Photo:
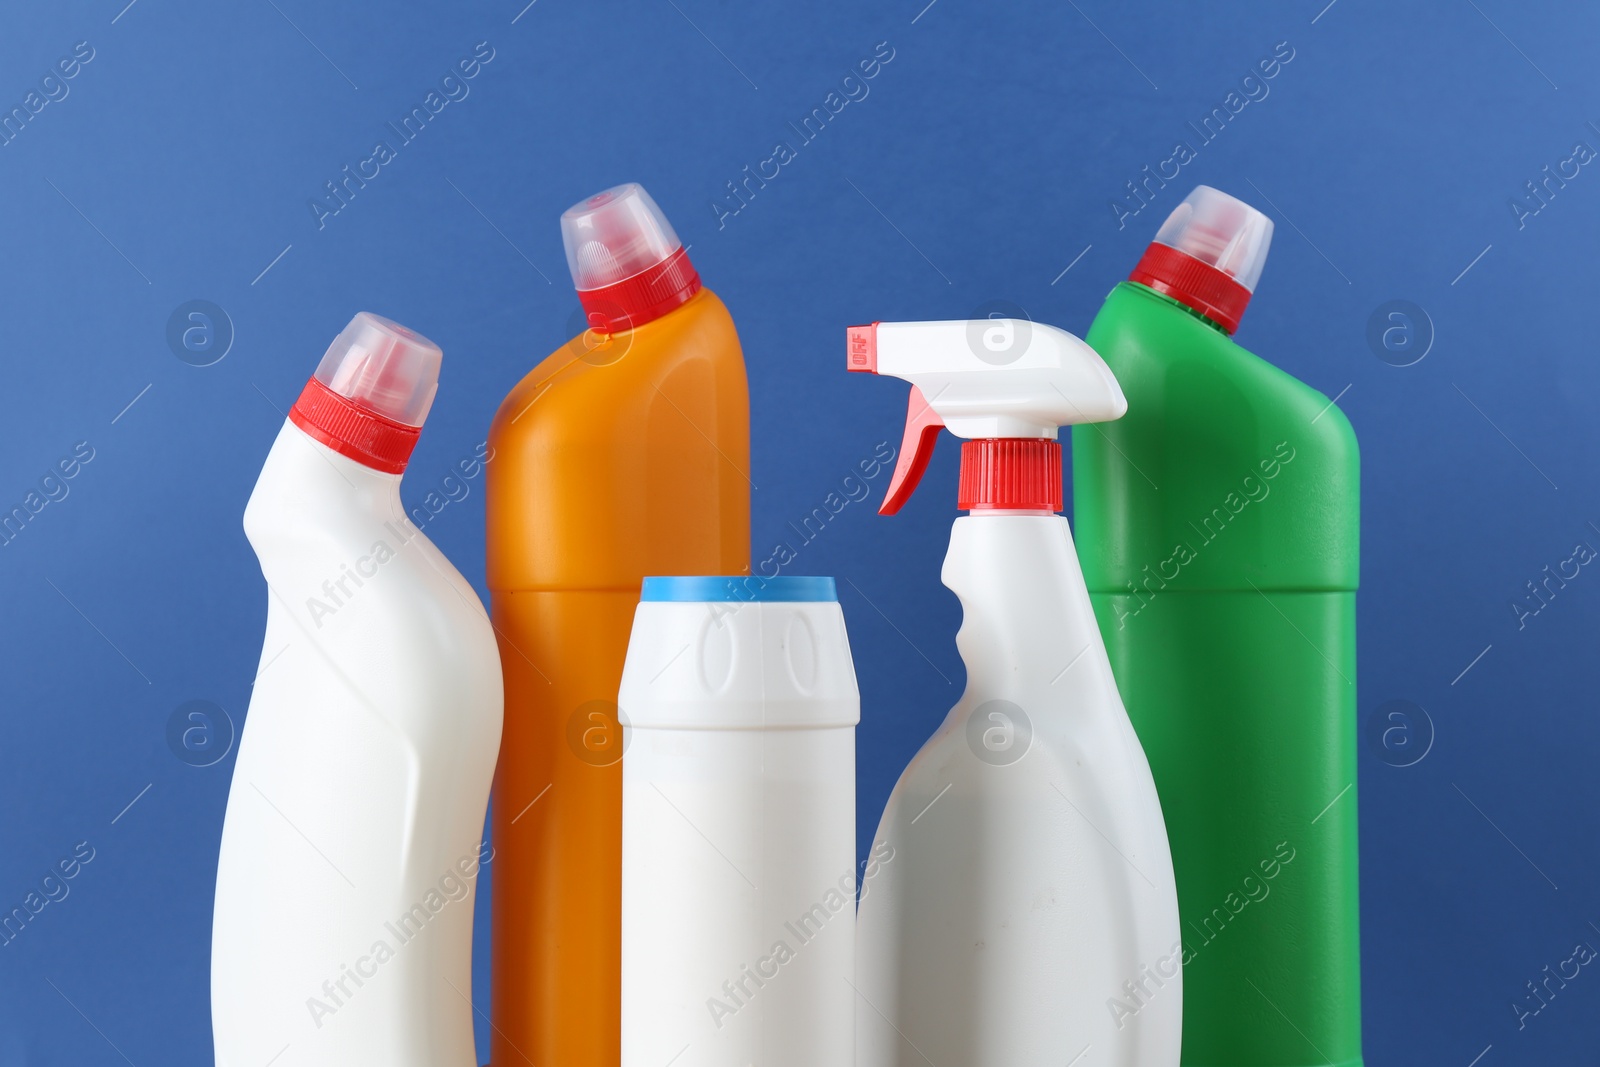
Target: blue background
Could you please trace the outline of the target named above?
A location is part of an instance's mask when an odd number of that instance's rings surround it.
[[[1204,181],[1257,204],[1278,223],[1272,256],[1238,339],[1341,402],[1363,442],[1365,551],[1360,604],[1360,713],[1411,700],[1412,766],[1377,744],[1362,747],[1361,780],[1365,1047],[1371,1064],[1568,1063],[1600,1036],[1600,976],[1586,970],[1520,1030],[1510,1005],[1582,940],[1600,946],[1600,818],[1594,798],[1600,578],[1585,569],[1521,627],[1510,604],[1581,543],[1600,545],[1595,297],[1600,174],[1587,165],[1521,226],[1508,201],[1581,142],[1600,147],[1595,11],[1550,0],[1391,4],[1367,0],[1119,5],[1103,0],[1005,6],[961,0],[759,5],[703,0],[327,5],[305,0],[86,0],[4,5],[0,106],[12,108],[81,40],[95,57],[0,153],[6,401],[0,424],[0,508],[10,509],[80,440],[95,456],[0,554],[5,775],[0,777],[0,910],[10,910],[82,839],[97,855],[0,956],[0,1064],[208,1064],[208,953],[215,860],[232,758],[195,768],[168,747],[167,721],[185,701],[210,700],[241,724],[262,639],[265,591],[239,519],[271,437],[326,345],[358,309],[415,326],[446,351],[443,387],[405,482],[414,504],[479,443],[502,395],[576,328],[555,217],[573,201],[623,180],[647,185],[740,325],[752,384],[756,558],[902,425],[905,389],[844,371],[843,325],[867,320],[964,317],[994,299],[1079,333],[1187,188]],[[838,576],[863,687],[859,800],[864,844],[899,771],[959,694],[958,604],[936,581],[953,510],[955,448],[946,439],[918,497],[894,520],[852,503],[790,570]],[[495,56],[421,135],[320,229],[308,203],[483,40]],[[1295,58],[1123,229],[1109,203],[1285,40]],[[710,206],[883,40],[894,53],[869,86],[734,216]],[[220,305],[235,335],[224,359],[200,368],[174,355],[167,320],[195,298]],[[482,591],[481,478],[426,531]],[[1368,343],[1368,318],[1389,300],[1413,301],[1413,364]],[[480,899],[476,1001],[487,1006],[485,902]]]

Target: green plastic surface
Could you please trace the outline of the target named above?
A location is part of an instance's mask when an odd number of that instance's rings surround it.
[[[1121,283],[1110,295],[1087,336],[1121,383],[1130,407],[1123,420],[1072,429],[1075,540],[1119,689],[1153,768],[1176,869],[1184,945],[1184,1064],[1188,1067],[1356,1067],[1361,1064],[1357,842],[1355,608],[1359,550],[1359,453],[1349,422],[1328,398],[1241,348],[1211,323],[1141,284]]]

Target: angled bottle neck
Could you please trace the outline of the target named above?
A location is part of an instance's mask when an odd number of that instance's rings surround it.
[[[401,475],[383,472],[340,453],[290,420],[285,422],[265,461],[245,511],[245,531],[259,552],[263,543],[333,529],[365,529],[374,524],[405,521],[400,498]]]

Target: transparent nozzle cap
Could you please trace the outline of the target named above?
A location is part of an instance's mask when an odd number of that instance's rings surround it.
[[[670,258],[682,246],[674,229],[650,195],[637,183],[626,183],[593,195],[563,212],[560,222],[568,265],[576,288],[585,291],[606,287],[654,267]]]
[[[1227,274],[1247,290],[1253,292],[1260,279],[1269,250],[1274,224],[1266,215],[1240,200],[1209,186],[1201,185],[1196,187],[1168,217],[1154,238],[1155,242],[1171,247]]]
[[[368,312],[358,313],[329,347],[313,376],[335,393],[391,420],[415,427],[423,425],[437,389],[442,352],[436,344],[400,324]]]

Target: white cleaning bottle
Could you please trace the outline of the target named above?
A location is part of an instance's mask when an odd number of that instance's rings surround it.
[[[965,693],[897,781],[877,833],[895,855],[863,895],[857,917],[857,1067],[1100,1065],[1177,1067],[1181,1043],[1181,946],[1174,876],[1162,814],[1148,764],[1119,698],[1062,508],[1060,425],[1115,420],[1127,410],[1120,388],[1096,352],[1069,333],[1024,319],[882,323],[850,329],[849,368],[905,378],[913,387],[905,439],[882,513],[896,512],[921,477],[941,425],[963,439],[959,507],[972,513],[956,519],[941,578],[960,599],[965,617],[955,640],[968,673]]]
[[[245,511],[244,526],[266,579],[269,594],[265,641],[237,757],[222,835],[212,938],[212,1014],[217,1067],[352,1067],[475,1067],[470,965],[474,888],[488,851],[479,845],[502,726],[501,670],[492,627],[473,589],[403,513],[399,480],[436,390],[441,353],[430,341],[396,324],[363,312],[334,341],[276,439]]]
[[[848,1067],[853,1057],[855,872],[855,730],[861,706],[844,622],[832,578],[748,575],[729,577],[645,577],[617,697],[627,726],[623,762],[621,1067],[751,1067]]]

